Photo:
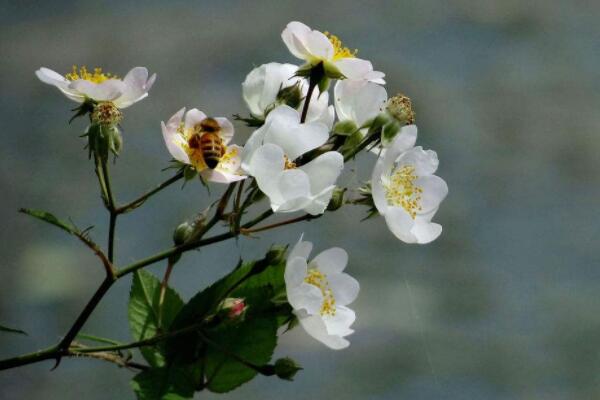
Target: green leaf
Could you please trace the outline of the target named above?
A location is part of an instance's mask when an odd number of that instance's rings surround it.
[[[18,329],[13,328],[0,325],[0,331],[4,332],[13,333],[24,335],[28,335],[25,331]]]
[[[179,295],[172,289],[167,287],[164,298],[162,314],[162,321],[159,317],[159,303],[161,283],[155,276],[148,272],[143,270],[139,270],[134,274],[128,308],[128,314],[131,332],[135,340],[143,340],[153,337],[158,333],[167,331],[170,327],[175,317],[179,312],[183,306],[183,302]],[[159,367],[165,364],[163,345],[161,344],[154,346],[146,346],[139,348],[145,359],[153,366]]]
[[[206,353],[205,372],[208,390],[219,393],[224,393],[232,390],[255,377],[258,372],[238,360],[242,359],[257,366],[263,366],[270,361],[277,342],[277,322],[274,316],[265,315],[261,317],[254,317],[248,316],[246,321],[235,325],[223,325],[206,335],[218,346],[208,344]],[[251,304],[251,308],[257,304]]]
[[[185,369],[171,366],[172,367],[154,368],[137,374],[133,379],[131,383],[133,389],[136,394],[138,400],[183,400],[193,398],[194,391],[195,371],[189,368]]]
[[[33,217],[51,224],[71,234],[78,234],[79,230],[73,224],[65,222],[59,219],[52,214],[48,212],[41,210],[36,210],[24,208],[20,208],[19,212],[29,215]]]

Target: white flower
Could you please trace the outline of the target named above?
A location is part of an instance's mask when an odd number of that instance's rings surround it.
[[[354,80],[364,80],[376,83],[385,84],[383,77],[386,75],[381,72],[374,71],[371,62],[366,60],[360,59],[355,57],[356,51],[352,51],[342,45],[341,41],[336,36],[314,30],[300,22],[295,21],[289,23],[282,33],[282,38],[289,50],[294,56],[307,62],[309,65],[314,66],[322,62],[328,76],[335,78],[343,78]]]
[[[339,152],[331,151],[322,154],[304,165],[297,166],[295,162],[303,154],[324,144],[329,139],[328,128],[320,122],[300,123],[299,113],[290,107],[284,105],[276,108],[268,114],[264,125],[253,133],[244,148],[242,167],[249,175],[254,176],[260,189],[269,197],[274,212],[292,212],[302,210],[314,215],[323,213],[332,195],[334,184],[343,168],[343,157]]]
[[[194,108],[185,113],[185,108],[182,108],[165,123],[161,122],[162,131],[166,146],[173,158],[182,163],[194,167],[205,180],[220,183],[229,183],[247,178],[240,169],[242,147],[235,145],[228,145],[234,134],[234,128],[230,121],[223,117],[209,118],[201,111]]]
[[[336,112],[340,121],[352,121],[359,127],[363,126],[365,123],[374,118],[380,113],[384,111],[388,100],[387,93],[384,87],[370,82],[359,82],[347,80],[343,80],[337,82],[334,88],[334,99]]]
[[[273,63],[264,64],[252,70],[247,76],[242,85],[244,99],[252,115],[257,118],[263,120],[265,119],[265,111],[273,108],[277,105],[277,97],[280,90],[298,85],[300,89],[299,95],[302,97],[298,107],[299,111],[303,108],[308,89],[305,79],[294,76],[298,70],[298,66],[291,64],[283,64]],[[317,87],[312,95],[307,116],[307,122],[319,121],[331,128],[333,124],[335,116],[334,107],[329,105],[329,95],[327,92],[321,93]]]
[[[93,72],[89,72],[85,67],[78,69],[74,65],[72,72],[63,76],[53,70],[43,67],[36,71],[37,77],[43,82],[57,87],[66,97],[82,104],[87,98],[96,101],[111,101],[119,108],[126,108],[148,96],[148,92],[155,81],[156,73],[148,79],[148,70],[144,67],[136,67],[130,70],[123,79],[119,79],[108,73],[103,73],[100,68],[95,68]]]
[[[437,154],[430,150],[425,151],[420,147],[414,147],[417,135],[417,129],[415,125],[410,125],[402,128],[390,147],[378,161],[373,171],[371,184],[374,203],[379,213],[384,217],[389,228],[399,239],[407,243],[417,243],[424,244],[435,240],[442,232],[441,225],[430,222],[448,192],[448,187],[444,180],[434,174],[438,166]]]
[[[354,332],[350,327],[355,319],[355,312],[346,306],[355,300],[359,291],[359,283],[352,277],[342,272],[346,267],[348,259],[347,253],[342,248],[331,248],[322,252],[309,262],[307,260],[312,249],[312,242],[303,242],[302,237],[291,251],[288,257],[284,277],[286,285],[287,298],[301,324],[308,334],[333,349],[342,349],[349,346],[349,342],[344,337]]]

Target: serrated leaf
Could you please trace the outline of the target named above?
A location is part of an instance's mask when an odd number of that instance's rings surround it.
[[[142,372],[136,375],[131,382],[132,387],[138,400],[184,400],[193,398],[194,391],[195,371],[189,368],[188,369],[171,366],[172,367],[155,368]]]
[[[28,336],[26,335],[28,335],[25,331],[18,329],[0,325],[0,331],[5,332],[19,334]]]
[[[252,288],[241,288],[235,291],[235,296],[245,297],[248,308],[245,321],[235,324],[223,324],[205,334],[210,341],[207,346],[204,368],[206,379],[206,387],[213,392],[222,393],[230,391],[254,378],[257,374],[256,370],[245,363],[246,362],[256,366],[263,366],[269,362],[277,343],[277,333],[278,325],[276,315],[271,312],[273,306],[270,300],[273,292],[263,287],[256,287]]]
[[[159,318],[159,304],[161,281],[149,272],[143,270],[139,270],[134,274],[128,308],[128,315],[131,332],[135,340],[142,340],[153,337],[158,333],[167,331],[170,327],[175,317],[179,312],[183,306],[183,302],[179,295],[172,289],[167,287],[163,303],[162,318]],[[159,344],[155,346],[146,346],[139,348],[145,359],[153,366],[157,367],[164,366],[165,362],[163,344]]]
[[[52,214],[48,212],[41,210],[35,210],[31,209],[21,208],[19,212],[26,214],[43,221],[53,225],[71,234],[78,234],[78,229],[74,225],[61,220]]]

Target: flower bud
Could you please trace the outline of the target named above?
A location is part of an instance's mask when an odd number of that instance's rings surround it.
[[[294,360],[288,357],[284,357],[286,358],[281,358],[276,361],[274,365],[275,374],[281,379],[285,380],[292,381],[297,372],[302,369]]]
[[[91,116],[92,122],[101,125],[117,125],[123,120],[123,115],[121,111],[111,102],[100,102],[94,106]]]
[[[281,89],[280,89],[277,95],[276,100],[276,104],[280,105],[284,104],[289,106],[294,109],[296,109],[299,107],[302,100],[302,93],[299,82],[295,84]]]
[[[244,298],[225,298],[221,303],[219,307],[219,314],[226,319],[231,321],[236,320],[241,320],[244,316],[249,307],[246,304]]]
[[[336,123],[333,129],[333,132],[339,135],[346,136],[350,135],[357,131],[358,127],[354,121],[350,120],[346,120],[344,121],[340,121]]]
[[[191,237],[195,230],[194,226],[195,224],[185,221],[178,226],[175,230],[173,234],[173,241],[176,246],[180,245],[184,243]]]
[[[394,120],[389,122],[383,126],[381,137],[381,143],[383,147],[388,147],[392,142],[395,137],[400,130],[400,126],[399,122]]]
[[[345,188],[336,187],[333,192],[331,199],[327,207],[328,212],[329,211],[333,211],[337,210],[343,206],[344,202],[344,195],[347,189]]]
[[[415,123],[415,114],[412,108],[412,103],[409,97],[403,95],[403,94],[399,94],[392,97],[388,101],[387,106],[387,110],[400,124],[405,125],[410,125]]]

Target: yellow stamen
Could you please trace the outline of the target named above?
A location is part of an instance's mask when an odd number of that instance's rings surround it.
[[[95,83],[101,83],[109,79],[116,79],[117,77],[109,73],[103,73],[101,68],[94,68],[93,72],[89,72],[85,66],[79,68],[75,65],[72,66],[72,72],[66,74],[65,78],[71,81],[80,80],[86,80]]]
[[[333,59],[338,60],[344,58],[354,58],[358,52],[357,48],[353,51],[348,48],[343,46],[342,42],[337,36],[333,35],[328,32],[323,32],[328,38],[334,48],[334,54]]]
[[[336,313],[335,299],[332,291],[329,287],[329,284],[326,278],[326,275],[316,269],[312,268],[308,270],[307,275],[304,280],[307,283],[315,286],[320,289],[323,296],[323,302],[321,306],[320,312],[321,316],[329,315],[330,316],[334,316]]]
[[[289,159],[285,154],[284,156],[284,162],[285,160],[284,169],[287,170],[292,169],[296,169],[297,167],[296,163],[290,160]]]
[[[415,174],[415,166],[406,165],[401,168],[396,169],[391,176],[388,183],[384,183],[384,187],[386,190],[386,199],[389,205],[403,207],[410,215],[412,219],[415,219],[417,212],[421,211],[422,188],[415,186],[414,181],[418,178]]]

